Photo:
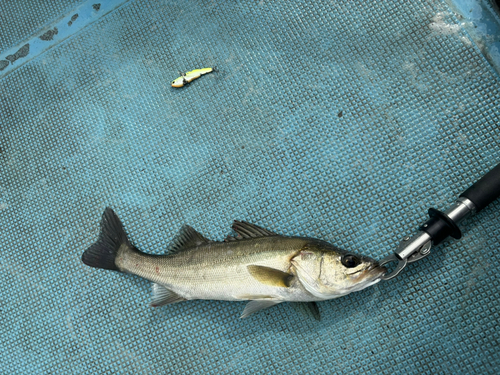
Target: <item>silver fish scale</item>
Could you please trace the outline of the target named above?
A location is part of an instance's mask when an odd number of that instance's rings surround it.
[[[267,286],[254,279],[247,271],[248,265],[261,265],[282,271],[287,273],[291,272],[291,261],[310,240],[303,238],[287,238],[279,236],[258,238],[233,242],[211,243],[192,249],[183,250],[173,255],[159,256],[150,256],[143,254],[129,253],[119,265],[122,270],[129,273],[136,274],[149,280],[163,285],[187,299],[247,300],[252,295],[256,299],[260,296],[300,301],[305,300],[316,300],[298,283],[294,283],[291,288],[280,288]]]

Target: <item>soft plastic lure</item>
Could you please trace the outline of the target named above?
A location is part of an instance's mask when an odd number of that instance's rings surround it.
[[[172,82],[172,87],[178,88],[182,87],[187,84],[205,74],[211,73],[211,72],[215,71],[215,68],[204,68],[200,69],[197,69],[187,72],[183,74]]]

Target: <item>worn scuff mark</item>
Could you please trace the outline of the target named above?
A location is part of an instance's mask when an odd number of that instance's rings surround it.
[[[9,62],[13,63],[20,58],[26,57],[29,53],[29,43],[23,46],[14,54],[13,54],[6,56],[6,60],[11,61]]]

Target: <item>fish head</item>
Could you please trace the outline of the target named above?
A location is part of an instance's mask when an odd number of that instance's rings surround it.
[[[182,76],[172,81],[171,86],[176,88],[183,87],[185,83],[185,80],[183,76]]]
[[[377,261],[369,257],[352,254],[337,248],[327,243],[321,243],[317,244],[307,244],[292,260],[292,265],[299,280],[309,293],[313,294],[316,298],[327,299],[339,297],[355,291],[359,291],[380,281],[380,277],[387,272],[386,268],[379,265]]]

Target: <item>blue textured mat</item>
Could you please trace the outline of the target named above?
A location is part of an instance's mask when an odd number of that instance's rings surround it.
[[[463,238],[438,249],[393,280],[340,299],[321,303],[322,322],[306,319],[285,303],[244,320],[238,318],[245,303],[198,301],[150,309],[150,283],[135,277],[88,268],[79,261],[83,250],[96,239],[101,213],[108,204],[116,210],[134,243],[145,252],[161,254],[183,223],[188,223],[212,239],[221,239],[230,233],[232,219],[247,220],[284,234],[313,236],[378,259],[392,252],[400,238],[426,220],[427,207],[447,208],[461,191],[498,162],[500,79],[444,2],[357,3],[353,2],[184,2],[135,0],[103,3],[103,15],[89,9],[91,2],[59,1],[59,14],[31,1],[18,13],[10,2],[0,2],[1,61],[37,30],[41,33],[72,17],[71,6],[81,5],[82,16],[68,30],[63,26],[45,48],[36,34],[31,52],[10,64],[0,76],[0,331],[1,373],[192,374],[454,373],[494,374],[500,367],[499,343],[500,203],[494,203],[469,222]],[[180,71],[216,65],[220,71],[201,78],[181,90],[169,87]],[[38,12],[46,28],[19,26],[22,16]]]

